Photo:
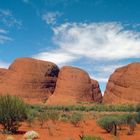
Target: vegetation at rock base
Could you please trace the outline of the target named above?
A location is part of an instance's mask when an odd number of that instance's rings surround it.
[[[83,117],[81,113],[76,112],[75,111],[72,115],[70,120],[73,125],[75,126],[79,126],[80,121],[82,121]]]
[[[37,117],[38,111],[34,110],[28,109],[26,122],[27,122],[29,127],[33,127],[32,126]]]
[[[88,104],[85,103],[85,104],[80,103],[82,104],[72,105],[66,106],[68,105],[62,106],[47,106],[43,108],[42,106],[42,108],[46,110],[57,110],[61,111],[60,110],[68,112],[71,111],[87,111],[85,112],[94,111],[102,112],[100,111],[113,112],[138,112],[139,108],[140,108],[139,105],[138,103],[138,105],[128,104],[112,105],[98,104],[94,103]]]
[[[39,112],[37,118],[40,124],[40,127],[43,128],[44,124],[49,118],[48,113],[46,112]]]

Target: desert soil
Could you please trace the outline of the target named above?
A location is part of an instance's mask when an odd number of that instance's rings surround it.
[[[106,133],[106,131],[102,129],[97,125],[95,120],[90,120],[83,122],[77,127],[76,127],[72,124],[67,122],[63,122],[59,121],[55,122],[50,121],[46,122],[43,128],[40,128],[39,124],[37,122],[32,125],[34,126],[30,127],[27,125],[29,124],[23,123],[19,130],[20,134],[12,135],[16,140],[23,140],[23,136],[26,131],[33,130],[39,133],[40,137],[39,136],[38,140],[80,140],[79,135],[85,134],[87,135],[91,135],[100,136],[104,138],[104,140],[140,140],[140,125],[137,125],[135,132],[133,135],[127,135],[127,128],[125,127],[121,130],[116,138],[111,134]],[[0,140],[5,140],[7,136],[7,135],[0,134]]]

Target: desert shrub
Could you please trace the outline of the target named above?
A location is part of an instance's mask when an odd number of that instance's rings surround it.
[[[137,114],[136,112],[135,119],[138,124],[139,122],[140,124],[140,110]]]
[[[136,105],[135,110],[136,112],[140,112],[140,103]]]
[[[59,119],[59,112],[51,110],[49,111],[47,111],[48,119],[52,120],[55,124],[55,121]]]
[[[41,129],[42,127],[43,129],[43,126],[45,122],[46,121],[50,118],[49,117],[47,113],[48,112],[43,111],[45,112],[39,112],[37,117],[39,122],[40,122]]]
[[[34,110],[29,109],[27,115],[27,117],[26,122],[27,122],[29,127],[32,127],[32,125],[36,119],[38,114],[38,112]]]
[[[59,120],[66,122],[70,120],[70,115],[65,113],[63,113],[62,115],[61,113]]]
[[[0,122],[3,126],[3,129],[4,133],[15,133],[20,125],[20,122],[25,120],[27,118],[27,114],[26,105],[23,101],[23,100],[18,97],[14,96],[7,95],[4,95],[0,96]]]
[[[113,131],[115,132],[113,132],[115,136],[117,134],[117,130],[118,120],[116,116],[105,116],[103,117],[98,120],[97,121],[98,125],[104,129],[109,133]]]
[[[126,114],[122,115],[113,115],[101,117],[99,120],[97,120],[98,125],[107,131],[108,133],[113,132],[114,135],[118,134],[117,133],[117,127],[120,128],[121,128],[121,125],[128,125],[129,129],[129,133],[132,134],[133,134],[134,130],[136,126],[136,123],[134,115],[130,114]]]
[[[71,115],[71,120],[70,118],[71,123],[75,126],[78,126],[80,122],[81,120],[82,122],[83,117],[81,113],[75,112]]]
[[[91,106],[86,106],[83,104],[76,105],[66,106],[48,106],[44,108],[47,110],[55,110],[70,111],[100,111],[98,112],[103,111],[113,112],[117,111],[124,112],[129,112],[136,111],[136,106],[131,104],[126,104],[116,105],[112,105],[98,104],[94,104],[96,103],[92,104]]]
[[[94,136],[84,135],[86,136],[82,136],[81,135],[80,140],[104,140],[104,139],[98,136]]]
[[[39,134],[37,132],[33,131],[29,131],[24,134],[24,138],[28,140],[31,140],[39,138]]]
[[[129,123],[129,128],[128,135],[132,135],[134,132],[136,125],[136,121],[133,119],[131,119]]]
[[[28,105],[28,108],[31,110],[33,110],[37,112],[42,112],[47,109],[46,108],[44,105],[37,104],[33,104],[35,105]]]

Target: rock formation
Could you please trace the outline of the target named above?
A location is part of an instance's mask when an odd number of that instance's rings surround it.
[[[136,62],[138,63],[132,63],[126,66],[116,69],[114,73],[110,76],[105,92],[103,99],[103,102],[106,103],[136,103],[140,102],[140,63]]]
[[[38,60],[30,58],[18,58],[13,62],[9,68],[10,69],[0,69],[0,94],[6,94],[17,95],[22,97],[29,102],[41,102],[47,99],[54,91],[58,74],[59,72],[59,68],[53,63],[45,61]]]
[[[54,91],[53,95],[50,96],[46,103],[47,104],[51,105],[75,104],[79,102],[100,102],[102,101],[102,97],[100,89],[97,81],[93,80],[91,80],[88,74],[84,71],[78,68],[67,66],[63,66],[65,67],[62,67],[59,73],[58,78],[56,85],[55,91]]]

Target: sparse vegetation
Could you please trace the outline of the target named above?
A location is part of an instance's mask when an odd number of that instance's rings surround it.
[[[3,126],[3,132],[6,133],[15,133],[18,129],[20,125],[20,122],[25,120],[27,118],[27,114],[26,105],[19,97],[7,95],[3,95],[1,96],[0,97],[0,124],[4,125]]]
[[[136,122],[139,123],[140,123],[140,111],[136,113],[135,118]]]
[[[97,121],[98,125],[104,129],[109,133],[111,133],[116,136],[121,129],[122,128],[125,126],[123,125],[127,126],[128,130],[128,135],[132,135],[135,131],[136,123],[140,123],[140,112],[135,112],[140,110],[139,109],[139,105],[110,105],[90,104],[91,105],[84,104],[69,106],[54,106],[34,105],[29,105],[27,106],[22,100],[17,97],[7,95],[1,97],[6,98],[2,101],[0,96],[0,107],[1,105],[0,111],[5,110],[9,112],[9,111],[13,110],[18,109],[18,103],[19,105],[21,110],[17,111],[13,111],[12,113],[16,114],[16,113],[22,118],[18,118],[15,120],[18,122],[14,122],[11,128],[5,129],[4,127],[4,132],[7,133],[15,133],[20,125],[20,122],[25,120],[29,124],[30,128],[34,122],[38,121],[41,128],[45,127],[45,122],[50,135],[53,136],[54,134],[54,130],[56,130],[55,126],[56,120],[64,121],[67,122],[71,122],[74,126],[79,127],[80,122],[84,120],[84,118],[89,117],[89,115],[85,117],[85,114],[91,114],[89,119],[93,119],[93,114],[95,115],[94,119],[100,118]],[[103,140],[103,138],[94,136],[89,136],[83,135],[80,140]],[[3,104],[8,105],[4,102],[7,102],[11,104],[7,107],[6,106],[5,108]],[[25,113],[23,117],[20,113],[24,113],[21,111],[25,111]],[[9,97],[14,103],[12,104],[10,100],[9,102]],[[5,115],[7,118],[8,114],[9,113],[7,113],[3,115]],[[52,122],[50,121],[47,122],[47,120],[52,120]],[[119,116],[120,112],[122,112],[121,115],[120,114]],[[20,119],[19,121],[16,120]],[[1,118],[1,113],[0,116]]]
[[[104,139],[98,136],[94,136],[84,135],[86,136],[82,136],[81,135],[80,140],[104,140]]]
[[[118,134],[117,133],[117,128],[118,120],[116,116],[107,116],[100,118],[97,122],[99,126],[106,130],[108,133],[112,132],[114,129],[114,135]]]
[[[72,115],[70,120],[73,125],[75,126],[79,126],[80,121],[82,121],[83,117],[81,113],[76,112],[75,111]]]
[[[59,120],[66,122],[70,120],[71,116],[69,114],[65,113],[63,113],[62,115],[61,113]]]
[[[32,125],[37,117],[38,112],[34,110],[29,109],[27,115],[27,117],[26,122],[27,122],[29,127],[32,127]]]
[[[116,137],[117,133],[117,128],[120,128],[122,124],[123,125],[127,125],[129,126],[129,130],[128,134],[133,134],[134,130],[136,126],[136,122],[134,116],[134,115],[129,114],[125,114],[123,115],[118,115],[114,116],[116,115],[105,116],[101,118],[98,120],[97,121],[98,125],[104,129],[109,133],[112,132]]]
[[[55,121],[59,120],[59,112],[55,111],[50,110],[52,111],[47,111],[48,119],[52,120],[55,124]]]
[[[43,128],[45,121],[47,121],[49,118],[48,114],[46,113],[48,112],[39,112],[38,115],[38,117],[37,117],[40,124],[40,127]]]
[[[87,112],[92,111],[96,111],[101,112],[99,111],[114,112],[135,112],[139,110],[139,105],[126,104],[116,105],[111,105],[97,104],[93,103],[95,104],[89,104],[89,106],[88,106],[85,104],[76,105],[68,106],[48,106],[43,109],[50,110],[55,110],[70,111],[85,111]]]

